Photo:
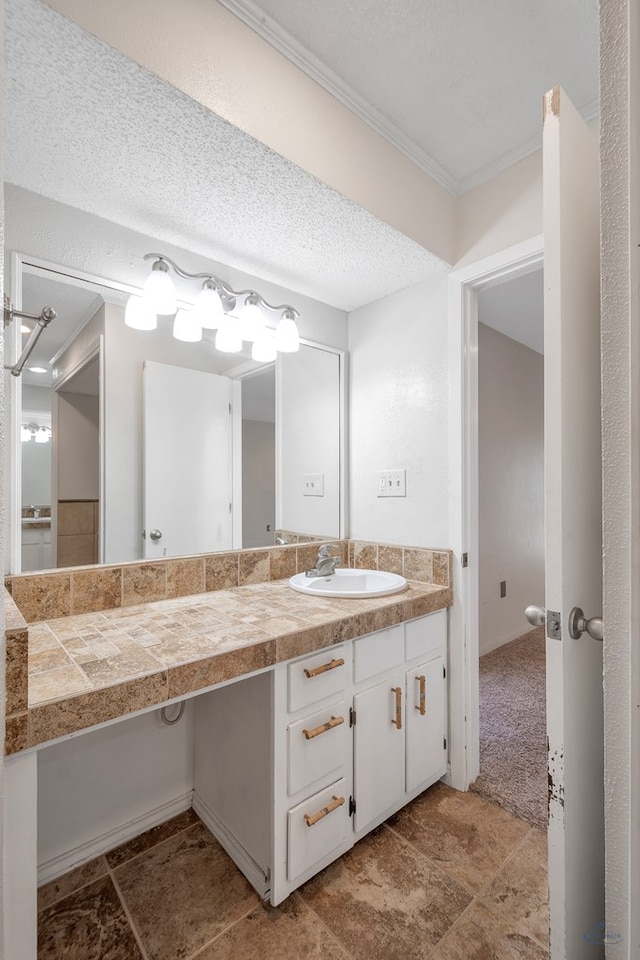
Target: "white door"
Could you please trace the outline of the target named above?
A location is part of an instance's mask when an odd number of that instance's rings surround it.
[[[445,681],[442,656],[437,656],[407,672],[406,681],[406,792],[411,793],[427,781],[431,783],[447,772],[447,753],[445,743]]]
[[[144,417],[144,558],[149,559],[211,552],[231,548],[231,467],[230,382],[227,377],[146,360],[143,373]]]
[[[561,89],[554,87],[544,98],[543,147],[545,370],[545,466],[547,654],[547,711],[549,779],[549,865],[551,960],[580,960],[603,957],[604,902],[603,711],[602,643],[585,633],[576,640],[569,633],[570,610],[579,606],[589,618],[602,615],[599,267],[599,144]],[[558,620],[561,635],[556,639],[550,621]]]
[[[354,817],[354,828],[357,834],[378,818],[403,796],[405,776],[405,753],[404,706],[401,693],[404,688],[404,674],[399,674],[354,696],[354,707],[357,719],[354,729],[354,795],[356,802],[356,811]]]

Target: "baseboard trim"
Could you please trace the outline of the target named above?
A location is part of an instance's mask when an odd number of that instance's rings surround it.
[[[105,853],[184,811],[192,807],[193,791],[188,792],[158,806],[142,815],[117,826],[38,865],[38,886],[55,879]]]
[[[262,899],[268,899],[271,891],[270,877],[251,856],[247,851],[227,829],[214,812],[194,789],[192,805],[194,810],[223,848],[240,869]]]

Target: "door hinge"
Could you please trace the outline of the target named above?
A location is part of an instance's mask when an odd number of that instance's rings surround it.
[[[468,565],[468,554],[469,553],[465,552],[462,555],[462,567],[467,569]]]
[[[354,708],[350,706],[349,713],[349,726],[353,728],[356,724],[356,712]]]
[[[443,678],[446,679],[446,666],[443,665]]]
[[[355,814],[356,810],[356,802],[354,797],[350,795],[349,802],[349,816],[353,816]]]
[[[447,741],[446,737],[443,737],[443,749],[446,750],[447,748]]]

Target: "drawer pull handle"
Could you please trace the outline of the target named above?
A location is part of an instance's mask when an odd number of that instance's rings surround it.
[[[337,797],[334,795],[330,803],[314,814],[304,814],[304,819],[309,827],[313,826],[329,814],[340,807],[345,803],[345,797]]]
[[[344,723],[344,717],[340,716],[331,716],[330,720],[312,729],[303,729],[303,733],[306,739],[310,740]]]
[[[426,712],[426,680],[425,675],[415,677],[419,685],[419,705],[416,705],[415,709],[419,711],[420,715],[424,716]]]
[[[399,731],[402,727],[402,688],[400,687],[390,688],[395,695],[395,718],[391,721]]]
[[[304,674],[307,679],[309,679],[341,666],[346,662],[343,658],[338,659],[333,659],[329,662],[312,669],[304,668]]]

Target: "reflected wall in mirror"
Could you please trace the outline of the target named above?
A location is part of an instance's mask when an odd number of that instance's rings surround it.
[[[25,372],[14,407],[14,435],[23,422],[52,426],[49,443],[20,442],[21,494],[11,506],[18,534],[12,565],[13,572],[100,562],[108,563],[270,545],[287,540],[343,536],[342,418],[344,410],[344,353],[333,348],[303,341],[300,351],[262,367],[243,355],[220,355],[209,342],[183,343],[172,338],[170,317],[161,318],[156,331],[135,331],[124,324],[124,304],[129,291],[95,277],[61,276],[58,267],[13,256],[14,290],[22,290],[22,308],[36,313],[45,302],[54,304],[58,316],[40,340],[28,364],[46,373]],[[322,478],[323,488],[308,483],[311,476]]]

